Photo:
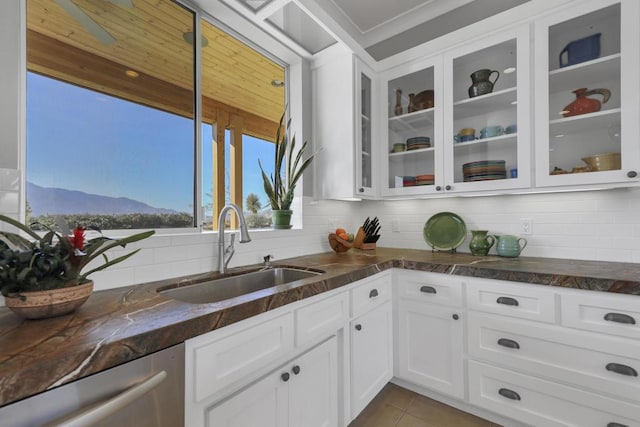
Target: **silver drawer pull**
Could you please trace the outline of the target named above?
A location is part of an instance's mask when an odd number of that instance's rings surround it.
[[[138,399],[145,394],[151,391],[161,383],[163,382],[167,375],[166,371],[161,371],[143,382],[138,384],[97,406],[93,406],[89,409],[73,417],[49,425],[52,427],[87,427],[92,426],[114,413]]]
[[[627,425],[615,422],[611,422],[607,424],[607,427],[628,427]]]
[[[518,306],[519,304],[517,300],[513,298],[509,297],[500,297],[495,301],[499,304],[502,304],[512,306]]]
[[[436,289],[434,287],[425,285],[420,288],[420,292],[424,293],[435,294],[437,293]]]
[[[379,294],[377,289],[372,289],[374,290],[371,290],[369,294],[369,298],[374,298],[378,296]]]
[[[604,320],[618,323],[627,324],[636,324],[636,323],[635,319],[631,316],[626,314],[611,312],[613,313],[608,313],[604,316]]]
[[[519,343],[513,340],[504,338],[500,338],[497,343],[502,346],[505,347],[515,349],[520,349],[520,347]]]
[[[513,400],[517,400],[517,401],[521,400],[521,399],[520,395],[516,392],[512,390],[504,388],[500,388],[498,392],[500,395],[506,398]]]
[[[629,376],[637,377],[638,375],[637,371],[633,368],[629,366],[621,364],[615,363],[610,363],[606,365],[606,369],[609,371],[614,372],[618,374]]]

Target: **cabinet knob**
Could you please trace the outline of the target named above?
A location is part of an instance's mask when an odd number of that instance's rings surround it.
[[[521,399],[520,395],[516,392],[512,390],[504,388],[500,388],[498,392],[500,395],[506,398],[513,400],[521,400]]]
[[[356,324],[355,327],[356,330],[358,331],[362,330],[362,325],[360,324]]]
[[[361,187],[357,190],[361,193],[365,192],[364,191],[364,188],[362,187]]]
[[[450,185],[446,185],[445,188],[446,191],[448,191],[452,189],[452,186]]]
[[[629,171],[627,174],[628,177],[630,178],[634,178],[638,175],[636,171]]]
[[[294,375],[298,375],[299,374],[301,370],[300,366],[296,365],[292,367],[292,371]]]
[[[453,314],[452,317],[454,320],[458,320],[459,319],[459,315],[457,314]]]
[[[606,369],[609,371],[614,372],[618,374],[629,376],[637,377],[638,375],[637,371],[633,368],[629,366],[622,364],[614,363],[610,363],[606,365]]]
[[[285,372],[281,374],[281,378],[283,382],[287,382],[289,380],[290,376],[288,372]]]
[[[371,290],[369,294],[369,298],[374,298],[378,296],[379,294],[377,290],[378,289],[374,289],[372,290]]]
[[[618,323],[627,324],[636,324],[635,318],[627,314],[611,312],[609,313],[608,313],[604,316],[604,320]]]
[[[441,186],[437,186],[435,187],[436,191],[441,191],[442,189],[442,187]]]

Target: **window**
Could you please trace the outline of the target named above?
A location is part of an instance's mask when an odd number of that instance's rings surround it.
[[[244,139],[271,140],[284,106],[284,89],[270,85],[272,80],[284,80],[284,68],[265,56],[208,22],[201,21],[200,53],[194,47],[195,12],[171,0],[75,1],[27,0],[27,145],[26,154],[28,218],[52,226],[55,215],[61,215],[70,223],[78,222],[96,225],[104,229],[135,228],[194,228],[201,221],[214,217],[225,202],[225,187],[233,203],[244,205],[243,187],[254,188],[256,161],[244,160],[242,146],[253,144]],[[202,87],[196,91],[196,55],[200,57]],[[202,93],[201,125],[196,114],[194,95]],[[196,140],[196,126],[201,126],[201,142]]]

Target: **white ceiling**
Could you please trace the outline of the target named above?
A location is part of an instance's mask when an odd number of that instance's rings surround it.
[[[343,28],[353,36],[363,47],[367,47],[382,40],[386,39],[423,22],[431,20],[445,13],[470,2],[474,0],[327,0],[332,2],[350,25],[346,26],[344,20],[342,24]]]
[[[323,22],[336,33],[344,32],[358,45],[364,49],[377,61],[412,47],[522,4],[530,0],[296,0],[302,3],[317,6],[332,22]]]

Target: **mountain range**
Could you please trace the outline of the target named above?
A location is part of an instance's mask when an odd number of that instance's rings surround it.
[[[178,212],[171,209],[157,208],[136,200],[123,197],[112,197],[93,194],[68,189],[42,187],[27,181],[26,193],[28,202],[32,212],[32,216],[67,214],[109,214],[107,215],[142,213],[149,214],[173,214]]]

